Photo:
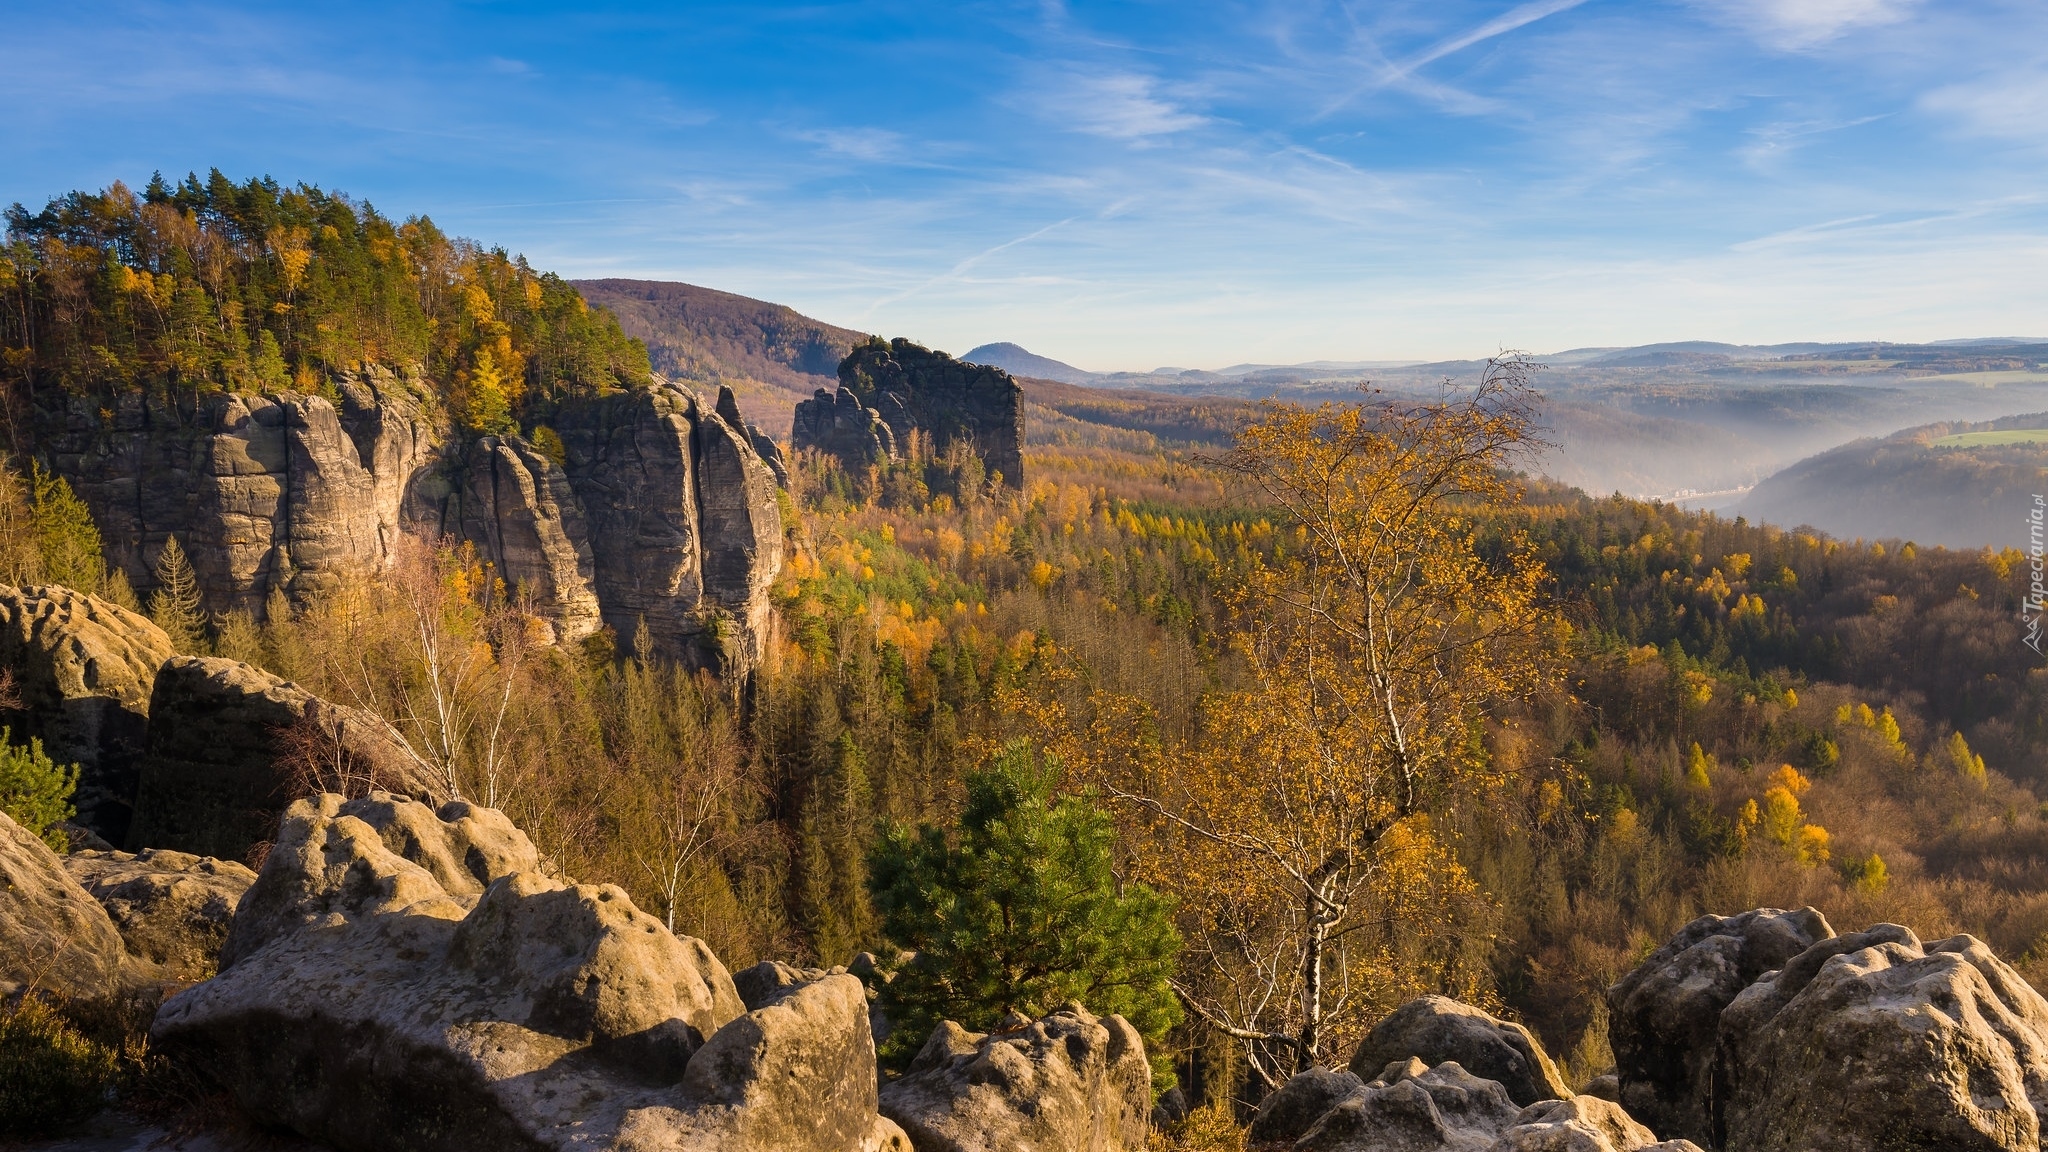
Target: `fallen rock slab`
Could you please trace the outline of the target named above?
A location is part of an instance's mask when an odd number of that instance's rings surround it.
[[[349,1150],[647,1149],[824,1152],[890,1147],[891,1131],[877,1122],[875,1061],[861,984],[845,975],[791,983],[754,1011],[742,1004],[724,967],[702,942],[674,936],[615,887],[567,884],[530,870],[496,871],[535,857],[529,844],[501,844],[498,856],[476,848],[480,830],[502,832],[497,814],[453,803],[437,813],[403,797],[375,793],[354,801],[328,794],[291,805],[266,862],[230,929],[219,975],[171,998],[157,1015],[152,1041],[226,1089],[252,1117]]]
[[[900,1126],[918,1152],[1137,1152],[1146,1146],[1151,1108],[1150,1071],[1141,1036],[1122,1016],[1095,1017],[1077,1005],[1068,1005],[1025,1025],[992,1034],[971,1033],[951,1021],[941,1023],[902,1076],[882,1089],[879,1102],[881,1113]]]
[[[170,849],[224,859],[245,860],[254,845],[269,838],[290,801],[323,789],[358,796],[377,789],[444,802],[448,786],[388,723],[368,712],[332,703],[251,665],[221,658],[179,657],[166,661],[154,678],[147,754],[143,758],[128,846]]]
[[[130,954],[158,965],[166,978],[197,981],[212,974],[240,898],[254,882],[257,874],[239,863],[166,850],[151,850],[136,854],[114,851],[77,851],[61,859],[65,871],[104,908]]]

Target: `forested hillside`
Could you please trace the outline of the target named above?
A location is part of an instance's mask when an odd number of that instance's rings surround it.
[[[587,299],[617,315],[624,330],[646,344],[654,369],[675,379],[732,387],[749,416],[779,436],[785,434],[794,404],[809,399],[817,388],[836,389],[838,363],[866,335],[810,319],[786,307],[689,284],[621,279],[575,280],[574,284]]]
[[[1763,480],[1743,501],[1740,509],[1752,517],[1785,524],[1812,524],[1841,537],[1889,538],[1960,547],[2026,548],[2029,544],[2028,519],[2036,495],[2048,494],[2048,434],[2037,440],[1983,435],[1992,432],[2037,429],[2048,423],[2048,414],[2035,414],[1987,422],[1934,424],[1909,429],[1878,440],[1861,440],[1809,458]]]
[[[495,432],[544,423],[553,405],[566,396],[596,394],[648,383],[646,350],[557,276],[533,270],[522,258],[445,235],[425,216],[394,223],[366,204],[307,185],[288,187],[266,177],[237,185],[218,171],[173,184],[158,176],[138,195],[118,182],[102,192],[72,192],[32,214],[19,204],[8,210],[6,259],[0,262],[0,343],[8,349],[0,380],[8,392],[11,436],[16,441],[40,395],[146,391],[171,399],[224,389],[322,391],[331,375],[369,362],[421,375],[464,427]]]

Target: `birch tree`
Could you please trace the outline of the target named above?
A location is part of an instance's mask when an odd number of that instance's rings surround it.
[[[1228,596],[1244,672],[1240,686],[1205,700],[1199,745],[1188,757],[1139,758],[1109,790],[1146,816],[1147,876],[1181,898],[1190,953],[1175,986],[1189,1011],[1243,1044],[1253,1070],[1271,1084],[1341,1052],[1403,965],[1455,966],[1457,906],[1478,896],[1436,831],[1431,815],[1489,769],[1481,735],[1491,707],[1537,688],[1560,628],[1541,600],[1545,568],[1515,533],[1484,538],[1490,515],[1519,497],[1506,467],[1530,439],[1534,400],[1521,359],[1494,361],[1475,390],[1429,403],[1271,404],[1222,461],[1281,522],[1272,545],[1255,551]]]

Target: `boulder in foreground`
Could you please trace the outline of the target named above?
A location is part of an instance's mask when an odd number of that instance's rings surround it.
[[[1610,1014],[1609,1039],[1615,1056],[1620,1102],[1628,1112],[1664,1136],[1680,1136],[1703,1143],[1711,1140],[1716,1041],[1721,1014],[1743,989],[1816,943],[1836,936],[1824,917],[1812,908],[1791,911],[1763,908],[1728,917],[1709,915],[1693,920],[1640,965],[1607,990],[1606,999]]]
[[[21,588],[0,584],[0,666],[12,671],[19,707],[10,720],[15,743],[41,738],[47,753],[59,764],[78,763],[82,771],[74,800],[81,824],[115,844],[123,842],[129,831],[153,685],[159,667],[174,654],[169,638],[150,620],[105,601],[55,584]]]
[[[101,905],[68,874],[61,860],[43,841],[0,812],[0,996],[30,987],[67,996],[88,997],[114,992],[150,974],[129,959],[119,933]]]
[[[1752,1152],[1826,1152],[2038,1149],[2048,1096],[2048,1002],[1974,937],[1962,935],[1923,946],[1910,930],[1897,925],[1883,925],[1821,943],[1748,987],[1721,1017],[1721,1047],[1726,1095],[1721,1117],[1725,1147]]]
[[[503,832],[502,817],[457,802],[436,813],[402,797],[374,794],[351,802],[330,794],[293,804],[230,932],[219,975],[170,999],[157,1016],[152,1039],[232,1093],[251,1117],[350,1150],[695,1149],[845,1152],[886,1146],[891,1133],[877,1122],[875,1064],[862,987],[848,975],[792,984],[753,1012],[741,1004],[725,968],[702,942],[673,936],[614,887],[568,885],[530,870],[500,871],[535,858],[530,844],[477,845]]]
[[[256,880],[256,874],[242,864],[167,850],[146,850],[140,854],[90,850],[76,851],[62,859],[63,867],[107,912],[130,954],[159,966],[166,978],[196,981],[212,974],[240,898]]]
[[[1135,1152],[1145,1147],[1152,1104],[1149,1067],[1140,1035],[1122,1016],[1098,1017],[1070,1004],[1026,1025],[987,1035],[969,1032],[949,1020],[940,1024],[904,1075],[881,1090],[880,1112],[901,1126],[918,1152]]]
[[[1473,1075],[1500,1083],[1516,1106],[1526,1106],[1544,1100],[1569,1097],[1572,1093],[1539,1042],[1523,1025],[1497,1019],[1480,1009],[1445,996],[1428,995],[1402,1005],[1372,1029],[1351,1061],[1351,1071],[1363,1080],[1376,1075],[1390,1064],[1417,1058],[1427,1067],[1453,1061]]]

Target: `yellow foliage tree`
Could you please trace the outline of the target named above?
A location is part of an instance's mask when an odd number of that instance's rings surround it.
[[[1688,786],[1698,790],[1708,790],[1711,786],[1711,770],[1714,760],[1704,752],[1700,745],[1696,742],[1691,745],[1688,761],[1687,776]]]
[[[1983,758],[1973,753],[1962,733],[1953,732],[1946,745],[1946,750],[1951,763],[1959,774],[1980,784],[1987,780],[1987,769]]]
[[[1781,845],[1791,846],[1803,821],[1798,799],[1790,790],[1782,786],[1773,786],[1765,792],[1761,828],[1767,836]]]
[[[1355,1038],[1360,1022],[1434,962],[1449,980],[1461,945],[1454,915],[1479,897],[1430,821],[1434,808],[1488,777],[1481,732],[1494,705],[1532,693],[1549,678],[1566,628],[1541,597],[1545,569],[1528,544],[1512,531],[1486,550],[1479,547],[1480,518],[1518,497],[1504,465],[1529,440],[1534,397],[1520,359],[1495,361],[1472,394],[1431,404],[1269,405],[1223,460],[1283,522],[1269,550],[1252,553],[1247,573],[1227,592],[1247,676],[1242,686],[1206,700],[1199,748],[1170,769],[1110,776],[1106,789],[1145,814],[1143,874],[1179,898],[1189,959],[1176,989],[1191,1012],[1242,1043],[1251,1067],[1274,1084]]]

